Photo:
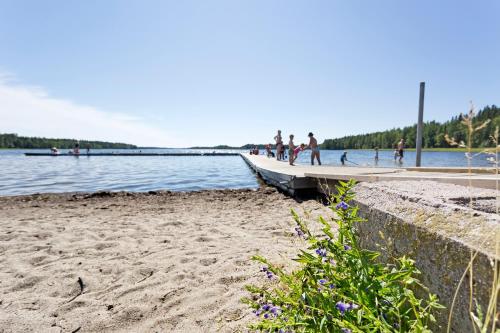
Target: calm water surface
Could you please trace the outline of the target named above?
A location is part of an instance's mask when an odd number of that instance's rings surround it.
[[[240,156],[205,157],[197,156],[178,157],[174,156],[148,157],[120,157],[106,156],[88,157],[84,156],[76,157],[28,157],[23,155],[27,150],[0,150],[0,195],[6,195],[27,194],[39,192],[81,192],[105,190],[118,191],[124,190],[131,191],[167,190],[180,191],[192,191],[206,189],[246,188],[258,188],[258,182],[255,176]],[[142,152],[181,152],[183,150],[147,150],[143,149]],[[94,153],[103,152],[108,152],[112,150],[93,150]],[[43,152],[47,150],[29,150],[34,152],[38,151]]]
[[[30,194],[40,192],[83,192],[105,190],[118,191],[122,190],[133,191],[165,190],[180,191],[190,191],[208,189],[241,188],[258,188],[259,182],[240,156],[209,157],[205,156],[185,157],[114,157],[110,156],[92,157],[30,157],[24,156],[24,152],[47,152],[47,150],[0,150],[0,195]],[[422,158],[423,166],[466,166],[467,162],[464,153],[446,152],[424,152]],[[374,166],[373,151],[365,150],[348,151],[348,159],[362,166]],[[391,151],[380,151],[378,167],[399,167],[400,163],[395,163]],[[323,164],[340,165],[341,151],[321,151]],[[141,152],[211,152],[214,150],[144,149]],[[473,166],[489,166],[485,154],[479,154],[473,158]],[[414,166],[415,152],[407,152],[402,166]],[[305,151],[299,155],[298,164],[309,164],[310,151]],[[94,150],[92,152],[118,152],[121,150]],[[352,162],[347,165],[355,166]]]

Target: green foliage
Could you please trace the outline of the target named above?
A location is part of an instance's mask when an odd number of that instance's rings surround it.
[[[360,135],[353,135],[335,139],[328,139],[323,142],[321,146],[324,149],[372,149],[376,147],[383,149],[393,148],[401,138],[405,139],[407,148],[415,148],[416,130],[416,125],[406,127],[391,129],[386,131]],[[445,139],[445,135],[453,137],[458,141],[466,141],[467,133],[467,129],[461,122],[461,114],[444,123],[433,121],[425,123],[423,129],[423,148],[443,148],[450,147]],[[493,132],[496,126],[500,126],[500,108],[494,105],[483,108],[475,117],[475,121],[480,124],[489,118],[491,121],[484,130],[474,136],[472,147],[488,147],[492,145],[488,134]]]
[[[379,253],[359,248],[355,225],[364,221],[358,215],[358,207],[350,204],[354,197],[353,190],[354,180],[337,187],[338,193],[332,200],[330,207],[335,214],[332,221],[339,225],[335,233],[328,221],[320,218],[323,227],[321,236],[312,235],[305,222],[292,212],[297,225],[296,230],[299,237],[304,237],[309,244],[308,251],[301,251],[296,261],[300,263],[300,269],[288,273],[259,256],[253,258],[266,266],[261,269],[272,282],[264,287],[246,286],[252,297],[243,300],[253,308],[260,321],[251,325],[252,329],[269,332],[429,332],[428,323],[435,320],[431,312],[437,308],[443,308],[438,304],[436,296],[430,293],[415,277],[419,272],[411,259],[404,257],[397,259],[394,265],[384,265],[376,262]],[[427,299],[419,299],[414,292],[418,290],[422,294],[429,294]]]
[[[69,149],[73,148],[76,142],[79,142],[81,149],[85,149],[88,145],[92,149],[103,149],[107,148],[114,149],[120,149],[137,148],[137,146],[121,143],[114,143],[98,141],[79,141],[72,139],[56,139],[33,137],[27,137],[19,136],[16,134],[0,134],[0,148],[27,148],[25,149],[47,148],[56,147],[60,149]]]

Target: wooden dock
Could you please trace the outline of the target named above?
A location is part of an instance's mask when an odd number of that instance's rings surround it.
[[[243,152],[242,157],[248,165],[268,183],[281,189],[293,195],[296,191],[311,190],[323,191],[323,186],[341,180],[355,179],[360,182],[394,181],[425,180],[469,186],[492,189],[496,189],[500,180],[496,174],[494,168],[482,168],[472,169],[473,173],[469,174],[467,168],[402,168],[334,166],[320,166],[300,165],[290,166],[287,161],[278,161],[274,158],[269,158],[263,155],[251,155]]]

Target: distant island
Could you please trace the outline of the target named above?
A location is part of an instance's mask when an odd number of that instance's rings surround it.
[[[331,139],[327,139],[321,144],[321,148],[326,149],[372,149],[376,147],[383,149],[388,149],[393,148],[401,138],[405,138],[406,147],[411,148],[415,148],[416,133],[416,124],[412,126],[365,134],[346,136],[341,138]],[[466,142],[466,128],[461,122],[461,116],[457,116],[446,122],[440,123],[435,121],[425,122],[423,129],[423,140],[422,144],[423,148],[450,148],[449,144],[445,141],[445,134],[455,138],[457,142],[463,141]],[[500,126],[500,108],[494,105],[487,106],[478,112],[475,118],[475,122],[479,124],[489,119],[491,120],[487,126],[483,129],[474,134],[472,147],[483,147],[490,147],[493,145],[490,139],[490,135],[494,133],[496,126]]]
[[[115,143],[100,141],[93,141],[69,139],[60,139],[18,136],[17,134],[0,134],[0,148],[36,149],[56,147],[60,149],[72,149],[77,141],[82,149],[88,146],[93,149],[134,149],[139,148],[134,145],[122,143]]]

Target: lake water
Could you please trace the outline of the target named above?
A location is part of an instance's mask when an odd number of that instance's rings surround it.
[[[166,190],[179,191],[191,191],[207,189],[246,188],[258,188],[259,181],[240,156],[209,157],[205,156],[174,157],[114,157],[110,156],[96,157],[50,157],[26,157],[24,152],[49,152],[45,150],[0,150],[0,195],[11,195],[47,192],[84,192],[104,190],[119,191],[123,190],[132,191]],[[452,152],[424,152],[422,158],[422,166],[466,166],[467,162],[464,153]],[[362,166],[374,166],[373,151],[365,150],[348,151],[348,159]],[[378,167],[399,167],[400,163],[395,163],[391,151],[380,151]],[[321,151],[323,164],[340,165],[341,151]],[[142,149],[143,152],[211,152],[214,150],[156,149]],[[490,166],[485,154],[479,154],[472,159],[473,166]],[[415,152],[407,152],[402,166],[414,166]],[[310,151],[305,151],[299,155],[298,164],[309,164]],[[91,152],[118,152],[122,150],[94,150]],[[219,152],[241,152],[224,150]]]

